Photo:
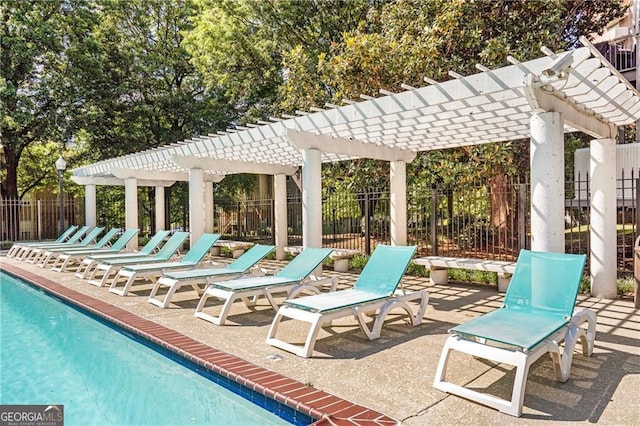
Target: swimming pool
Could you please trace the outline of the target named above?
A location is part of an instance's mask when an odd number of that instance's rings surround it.
[[[178,363],[172,361],[148,346],[142,344],[25,284],[13,276],[0,272],[0,404],[63,404],[66,424],[127,425],[182,425],[205,424],[243,425],[281,425],[289,423]]]

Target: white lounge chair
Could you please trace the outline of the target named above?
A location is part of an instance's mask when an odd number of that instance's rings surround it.
[[[106,282],[124,266],[139,264],[146,264],[161,262],[170,260],[181,247],[190,233],[178,230],[172,236],[155,255],[151,256],[135,257],[128,257],[120,259],[102,260],[93,270],[88,280],[89,284],[101,287],[108,283]]]
[[[62,233],[54,240],[30,241],[25,241],[17,243],[14,243],[8,251],[5,257],[14,257],[21,248],[29,246],[35,246],[39,244],[51,243],[55,244],[59,244],[64,242],[80,227],[77,225],[73,225],[68,228]]]
[[[416,246],[394,246],[378,245],[357,280],[353,288],[334,292],[285,300],[275,316],[267,337],[267,343],[302,357],[308,357],[312,355],[319,331],[325,325],[336,319],[354,315],[361,329],[370,340],[377,339],[380,335],[385,318],[392,309],[401,308],[408,314],[414,327],[421,324],[428,301],[428,292],[424,290],[409,292],[398,290],[398,286],[416,250]],[[280,323],[286,317],[309,323],[310,327],[307,337],[303,346],[286,342],[276,337]],[[377,316],[371,328],[367,325],[367,316],[377,312]],[[409,302],[418,301],[419,305],[415,314]]]
[[[265,296],[275,311],[279,308],[273,296],[278,293],[287,293],[289,297],[294,297],[302,291],[309,290],[318,293],[320,287],[326,283],[331,283],[331,291],[335,290],[338,281],[334,278],[321,279],[311,275],[314,271],[331,253],[333,249],[313,248],[307,248],[273,276],[252,277],[211,283],[207,288],[202,296],[196,309],[195,316],[218,325],[224,325],[231,307],[236,300],[241,299],[248,306],[254,306],[258,297]],[[209,314],[203,311],[210,296],[224,301],[222,308],[217,316]]]
[[[62,272],[72,265],[77,263],[81,264],[81,261],[88,256],[102,254],[116,254],[125,249],[125,248],[128,243],[139,231],[138,229],[127,229],[110,247],[106,247],[99,249],[79,249],[69,250],[59,254],[52,266],[52,270],[58,272]]]
[[[114,253],[94,254],[86,256],[82,261],[75,274],[76,277],[83,279],[90,277],[94,270],[100,262],[112,260],[152,256],[154,251],[157,251],[161,244],[170,233],[168,230],[161,230],[156,233],[139,251],[123,253]]]
[[[574,348],[579,339],[582,343],[582,351],[585,356],[591,356],[595,338],[596,314],[586,308],[573,314],[578,290],[584,267],[586,256],[569,254],[536,252],[522,250],[519,255],[514,274],[506,293],[503,307],[452,328],[444,346],[434,381],[435,388],[488,406],[514,416],[521,416],[527,376],[531,364],[548,352],[552,357],[556,381],[565,382],[569,378]],[[458,385],[446,380],[446,372],[450,353],[454,350],[500,363],[516,366],[516,371],[512,394],[509,400]],[[587,328],[582,327],[587,322]]]
[[[172,262],[158,262],[130,265],[123,266],[116,274],[111,283],[109,291],[122,296],[126,296],[131,288],[134,282],[139,279],[145,279],[154,282],[163,272],[171,270],[178,271],[176,270],[191,269],[196,267],[208,252],[216,241],[220,238],[219,234],[205,234],[201,235],[188,252],[180,261]],[[124,279],[124,285],[119,289],[119,284]]]
[[[90,230],[86,235],[80,242],[69,245],[65,244],[61,246],[54,246],[40,247],[32,249],[29,253],[24,259],[28,263],[37,264],[44,253],[51,250],[61,249],[78,248],[88,248],[104,230],[104,227],[97,227]]]
[[[157,280],[149,296],[148,302],[162,308],[167,308],[173,296],[180,287],[188,285],[192,287],[199,297],[204,290],[199,286],[210,282],[222,280],[227,280],[246,275],[258,262],[275,249],[275,246],[257,244],[245,253],[231,263],[223,267],[195,269],[194,270],[173,272],[164,272],[162,276]],[[158,291],[163,287],[168,287],[167,292],[164,296],[163,300],[156,298]]]
[[[90,226],[82,226],[65,241],[60,243],[56,242],[51,242],[37,243],[21,245],[18,249],[14,256],[17,260],[25,260],[28,258],[31,251],[40,248],[49,248],[59,246],[64,246],[69,248],[78,243],[86,233],[90,230]]]
[[[51,248],[44,251],[39,257],[37,261],[37,267],[44,268],[48,266],[50,261],[54,263],[58,256],[66,252],[80,251],[95,250],[95,251],[99,250],[106,249],[111,241],[121,229],[119,228],[112,228],[97,242],[95,244],[88,247],[60,248]]]

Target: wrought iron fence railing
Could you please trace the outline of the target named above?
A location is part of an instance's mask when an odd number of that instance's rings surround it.
[[[530,187],[529,182],[500,177],[490,183],[480,182],[449,187],[413,187],[408,192],[407,221],[407,238],[409,243],[418,245],[420,254],[511,260],[516,259],[520,249],[530,247]],[[384,191],[363,193],[332,193],[324,196],[322,206],[323,246],[356,250],[369,254],[377,244],[390,243],[390,194]],[[274,203],[272,199],[248,199],[215,203],[214,230],[229,239],[274,243]],[[58,233],[58,209],[56,201],[20,201],[0,200],[1,241],[52,238]],[[632,270],[634,238],[640,233],[640,170],[631,170],[617,179],[616,206],[618,267],[624,271]],[[590,187],[588,180],[578,176],[574,181],[565,183],[565,252],[589,254]],[[100,224],[108,227],[124,225],[124,198],[113,191],[98,197],[97,216]],[[302,203],[299,194],[288,196],[287,211],[288,245],[302,245]],[[184,198],[171,203],[169,209],[178,211],[171,215],[171,229],[188,229],[188,208]],[[65,224],[84,223],[83,200],[68,200],[65,209]],[[153,228],[153,203],[149,200],[139,202],[139,222],[142,232],[150,233]],[[16,231],[15,224],[19,219],[20,226]]]

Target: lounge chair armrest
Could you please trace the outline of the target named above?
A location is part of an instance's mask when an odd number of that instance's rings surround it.
[[[582,339],[582,348],[584,356],[592,356],[596,334],[597,316],[595,312],[589,309],[583,309],[574,313],[570,321],[573,326],[583,328],[581,324],[587,323],[587,327],[585,331],[586,335],[586,339]]]
[[[304,280],[297,285],[289,292],[288,297],[290,299],[297,297],[301,293],[309,290],[314,293],[319,294],[322,288],[325,284],[329,283],[331,284],[330,291],[332,292],[336,290],[338,281],[336,277],[330,277],[318,278],[311,275],[308,280]]]
[[[309,278],[309,284],[319,289],[327,283],[332,284],[329,291],[333,292],[337,289],[338,281],[336,277],[319,277],[312,275]]]
[[[259,270],[260,274],[269,276],[277,274],[280,270],[279,268],[273,269],[258,267],[257,269]]]

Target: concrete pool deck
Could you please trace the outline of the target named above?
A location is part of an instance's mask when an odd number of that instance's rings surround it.
[[[229,325],[217,326],[194,317],[193,313],[198,300],[192,290],[177,293],[170,308],[164,310],[148,303],[149,283],[135,285],[129,296],[123,297],[110,293],[107,288],[93,287],[69,272],[59,273],[2,256],[0,266],[11,271],[19,269],[48,279],[65,287],[127,311],[143,319],[175,331],[213,348],[227,353],[321,391],[386,415],[377,424],[389,424],[390,418],[407,425],[440,424],[475,424],[594,423],[616,425],[640,425],[640,310],[634,308],[632,299],[604,300],[580,295],[577,306],[593,309],[599,316],[594,354],[588,358],[576,353],[569,381],[563,384],[554,381],[550,357],[542,357],[529,371],[522,418],[515,418],[463,399],[445,394],[432,387],[437,362],[449,328],[500,306],[502,296],[491,286],[454,283],[433,286],[426,278],[405,277],[404,284],[407,289],[428,288],[430,295],[429,306],[422,324],[417,327],[408,327],[405,317],[391,315],[379,340],[368,341],[351,318],[338,321],[321,332],[313,358],[304,359],[267,345],[265,339],[274,313],[265,300],[250,310],[238,302],[228,317]],[[503,365],[494,365],[464,356],[453,357],[450,376],[503,397],[510,393],[513,371]],[[288,321],[283,324],[282,333],[300,341],[307,335],[305,326]],[[324,274],[338,277],[341,288],[349,287],[355,280],[357,273],[326,270]],[[261,266],[275,268],[284,263],[264,260]],[[369,421],[354,421],[350,424],[376,424]],[[346,424],[336,419],[335,424]]]

